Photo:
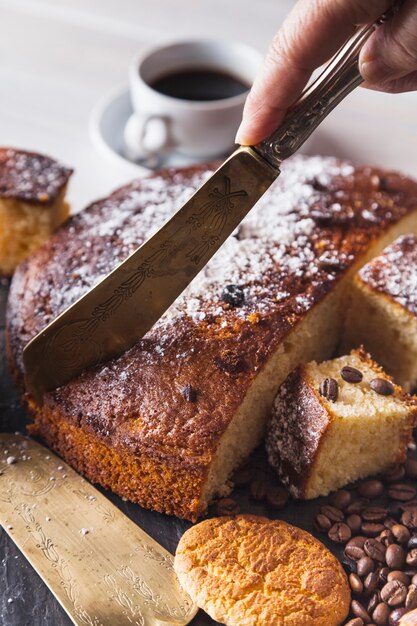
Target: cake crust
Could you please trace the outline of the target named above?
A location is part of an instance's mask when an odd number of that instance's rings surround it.
[[[282,176],[165,316],[133,348],[119,358],[89,370],[70,383],[44,397],[43,409],[28,400],[34,417],[33,432],[38,434],[89,478],[122,493],[113,465],[106,458],[106,450],[121,467],[127,458],[136,466],[135,476],[130,479],[139,489],[127,497],[152,508],[194,520],[205,511],[204,488],[219,445],[256,378],[285,339],[367,254],[394,225],[413,213],[417,206],[417,184],[398,174],[387,174],[388,187],[381,191],[371,180],[379,172],[330,159],[296,157],[284,165]],[[15,275],[10,292],[7,327],[8,353],[16,378],[23,384],[22,350],[26,342],[140,245],[208,176],[212,169],[204,166],[180,170],[169,170],[135,182],[96,202],[66,223],[29,261],[22,263]],[[228,284],[239,285],[245,296],[241,306],[232,306],[222,300],[222,289]],[[96,453],[95,468],[85,465],[84,458],[89,444]],[[188,384],[195,390],[196,400],[192,402],[183,391]],[[169,485],[164,484],[164,470],[173,478]],[[84,443],[70,447],[78,434]]]

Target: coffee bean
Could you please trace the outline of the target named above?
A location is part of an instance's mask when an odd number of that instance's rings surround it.
[[[414,567],[417,566],[417,549],[413,548],[406,556],[406,561],[407,565]]]
[[[245,297],[244,290],[239,285],[229,284],[224,287],[221,294],[221,298],[223,301],[231,306],[236,307],[240,306],[243,304]]]
[[[365,536],[370,537],[376,537],[381,533],[383,532],[385,528],[383,524],[374,523],[368,522],[364,522],[361,527],[361,531]]]
[[[385,562],[386,547],[375,539],[370,538],[365,541],[364,546],[364,550],[367,555],[374,560],[381,562]]]
[[[379,540],[387,547],[392,544],[395,543],[395,539],[393,534],[392,534],[391,530],[390,530],[386,528],[382,531],[379,536]]]
[[[377,498],[379,496],[384,492],[384,487],[383,483],[379,480],[375,479],[369,479],[360,484],[358,488],[358,494],[363,497],[371,499]]]
[[[402,483],[391,484],[388,490],[388,496],[394,500],[398,500],[404,502],[411,500],[415,497],[416,493],[416,489],[410,485]]]
[[[357,561],[357,573],[360,577],[364,577],[366,576],[375,569],[375,563],[370,557],[366,556],[363,557]]]
[[[321,383],[319,387],[319,391],[321,396],[332,402],[336,402],[337,398],[338,398],[339,388],[337,381],[333,378],[325,378]]]
[[[334,492],[330,494],[328,500],[329,504],[343,511],[343,510],[347,508],[352,501],[352,496],[350,492],[341,488],[340,490]]]
[[[400,503],[399,505],[399,509],[403,512],[407,510],[417,510],[417,500],[414,499],[409,501]]]
[[[365,508],[362,514],[363,519],[370,522],[381,521],[387,518],[388,514],[387,508],[370,506],[370,507]]]
[[[390,607],[395,607],[401,605],[405,601],[407,594],[407,588],[402,582],[397,580],[392,580],[394,581],[387,582],[381,590],[381,597],[382,601],[386,602]]]
[[[381,601],[380,592],[379,590],[376,590],[371,596],[367,605],[367,610],[370,615],[371,615],[376,607],[380,602]]]
[[[267,488],[266,499],[269,506],[274,509],[277,510],[284,508],[287,503],[289,498],[289,494],[283,487],[279,486],[273,486]]]
[[[402,608],[398,608],[393,611],[390,615],[389,620],[389,626],[399,626],[399,622],[401,618],[408,610],[403,607]]]
[[[327,516],[324,515],[319,513],[320,514],[317,514],[314,521],[316,529],[320,532],[327,532],[331,529],[332,523]]]
[[[356,562],[351,559],[344,557],[341,562],[343,567],[345,571],[348,575],[351,573],[357,573],[357,567]]]
[[[405,607],[410,610],[417,608],[417,586],[413,584],[411,584],[408,588],[407,596],[405,602]]]
[[[349,583],[351,588],[354,593],[358,594],[358,595],[362,593],[363,589],[363,584],[361,580],[357,574],[351,573],[349,576]]]
[[[344,517],[344,516],[343,512],[339,509],[333,506],[329,505],[325,505],[320,508],[320,513],[324,515],[333,522],[338,522],[343,521]]]
[[[355,618],[354,618],[345,623],[345,626],[364,626],[364,622],[361,618],[357,617]]]
[[[232,480],[235,486],[243,486],[249,484],[252,479],[254,475],[254,469],[250,467],[246,466],[236,471],[233,475]]]
[[[355,600],[354,599],[351,603],[351,612],[357,617],[361,618],[365,623],[370,623],[371,619],[368,613],[365,608],[359,601]]]
[[[370,385],[371,389],[380,395],[387,396],[394,394],[394,386],[389,380],[382,378],[375,378],[370,381]]]
[[[388,567],[383,567],[378,570],[378,577],[379,579],[378,584],[381,586],[383,586],[387,581],[390,571]]]
[[[344,552],[345,556],[356,561],[360,559],[365,556],[364,544],[365,542],[365,537],[354,537],[346,544]]]
[[[387,565],[391,568],[396,570],[402,568],[404,564],[405,560],[405,553],[402,547],[396,544],[392,544],[387,547],[386,554],[385,556]]]
[[[393,465],[387,470],[382,475],[385,481],[389,483],[401,481],[405,475],[405,469],[403,465]]]
[[[410,510],[406,510],[402,513],[401,520],[402,524],[406,526],[407,528],[412,529],[417,529],[417,510],[411,509]]]
[[[345,511],[347,515],[356,514],[360,514],[367,506],[369,502],[370,501],[366,498],[358,498],[358,499],[354,501],[347,507]]]
[[[379,582],[379,576],[378,572],[371,572],[365,577],[364,582],[364,589],[366,594],[369,595],[373,593],[377,587]]]
[[[415,575],[414,573],[411,579],[411,583],[417,586],[417,572]]]
[[[412,479],[417,479],[417,459],[414,459],[408,458],[405,464],[405,472],[407,476],[408,477]]]
[[[389,517],[385,519],[383,523],[386,528],[390,529],[399,522],[395,519],[391,517]]]
[[[224,516],[228,515],[233,516],[237,515],[240,511],[240,508],[237,502],[231,498],[224,498],[217,501],[215,505],[216,510],[216,514],[220,516]]]
[[[410,538],[407,544],[407,548],[410,549],[417,548],[417,535],[415,535],[413,534]]]
[[[345,543],[350,540],[351,536],[351,530],[348,525],[343,522],[336,522],[330,529],[328,533],[328,537],[335,543]]]
[[[353,367],[347,366],[345,366],[341,369],[340,374],[342,378],[342,379],[349,383],[357,383],[363,380],[363,374],[357,369]]]
[[[381,601],[375,608],[372,614],[372,618],[377,626],[385,626],[388,624],[388,620],[390,612],[389,606]]]
[[[360,531],[362,523],[362,518],[357,514],[351,514],[346,518],[346,522],[347,524],[351,529],[354,534],[358,533]]]
[[[253,500],[257,501],[261,501],[265,499],[267,490],[267,486],[264,480],[258,478],[254,478],[250,484],[250,496]]]
[[[402,545],[407,544],[410,538],[410,531],[404,526],[400,524],[395,524],[391,529],[391,531],[397,542]]]
[[[390,570],[387,577],[387,582],[391,582],[393,580],[398,580],[404,584],[408,587],[410,583],[410,578],[404,571],[398,570]]]

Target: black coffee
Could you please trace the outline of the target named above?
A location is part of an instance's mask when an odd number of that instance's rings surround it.
[[[244,93],[249,89],[249,85],[233,75],[219,71],[207,69],[198,69],[196,68],[177,71],[163,76],[150,83],[150,86],[157,91],[165,95],[180,99],[196,101],[205,101],[218,100],[232,97]]]

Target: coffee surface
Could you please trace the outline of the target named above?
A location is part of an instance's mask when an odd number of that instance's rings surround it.
[[[195,68],[182,70],[163,75],[150,83],[150,86],[157,91],[168,96],[180,99],[196,101],[206,101],[219,100],[232,97],[243,93],[249,89],[249,85],[231,74],[215,70]]]

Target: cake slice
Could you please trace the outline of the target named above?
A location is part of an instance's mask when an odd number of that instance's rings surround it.
[[[269,424],[266,444],[269,460],[294,497],[302,499],[310,499],[327,494],[356,479],[383,471],[392,464],[404,461],[417,412],[417,402],[394,383],[363,349],[358,349],[345,356],[318,364],[314,361],[299,366],[291,373],[280,388],[274,403],[272,418]]]
[[[48,156],[11,148],[0,148],[0,275],[10,276],[18,264],[40,245],[69,215],[69,207],[64,198],[68,181],[72,171]]]
[[[351,302],[346,321],[342,350],[345,351],[362,343],[372,355],[394,378],[400,384],[410,392],[416,387],[417,379],[417,239],[415,235],[409,234],[400,237],[379,256],[371,261],[353,279]]]

